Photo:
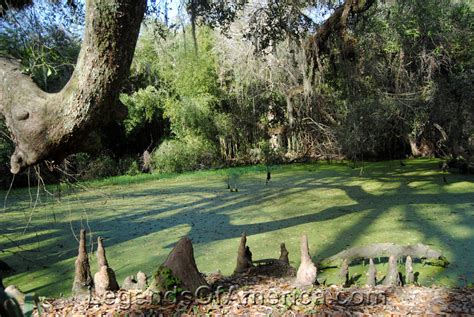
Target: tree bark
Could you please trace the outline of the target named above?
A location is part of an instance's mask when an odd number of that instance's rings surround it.
[[[416,143],[416,141],[413,137],[409,136],[408,135],[407,139],[410,146],[411,154],[415,158],[420,156],[421,154]]]
[[[85,143],[91,130],[109,120],[120,112],[117,108],[117,98],[121,88],[121,84],[128,74],[146,5],[146,0],[86,0],[87,13],[85,31],[81,50],[74,73],[67,84],[59,93],[49,94],[38,88],[28,76],[21,74],[18,64],[5,58],[0,58],[0,112],[5,118],[6,123],[16,147],[11,159],[11,172],[15,174],[27,167],[46,159],[56,160],[78,150]]]

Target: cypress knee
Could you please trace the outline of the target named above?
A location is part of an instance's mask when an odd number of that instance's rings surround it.
[[[408,285],[413,284],[414,282],[414,273],[412,263],[412,258],[409,256],[407,256],[405,265],[406,273],[405,283]]]
[[[285,243],[281,243],[280,248],[280,255],[279,260],[284,263],[288,265],[290,264],[289,261],[289,256],[288,258],[289,253],[286,248]]]
[[[112,268],[109,267],[106,255],[105,249],[102,242],[104,240],[100,237],[98,237],[97,259],[98,263],[99,271],[94,275],[94,279],[95,291],[98,296],[102,296],[105,292],[110,291],[119,291],[119,286],[117,282],[115,273]]]
[[[397,259],[395,256],[391,255],[389,258],[388,267],[388,271],[384,281],[384,285],[389,286],[399,286],[400,284],[399,274],[397,264]]]
[[[253,266],[252,261],[252,255],[249,248],[246,246],[246,242],[247,238],[245,233],[242,233],[242,234],[238,251],[237,262],[234,272],[236,274],[247,272],[247,270]]]
[[[109,266],[108,263],[106,256],[105,250],[103,246],[103,239],[100,237],[98,237],[97,242],[98,243],[97,250],[97,257],[98,265],[99,267],[104,266]]]
[[[148,279],[146,274],[140,271],[137,274],[137,283],[136,287],[138,290],[142,290],[142,291],[146,289],[148,285]]]
[[[340,269],[339,276],[341,286],[342,285],[345,287],[349,286],[349,263],[347,259],[344,259]]]
[[[312,261],[309,253],[308,240],[307,236],[303,235],[301,238],[300,253],[301,251],[301,263],[298,269],[295,283],[297,287],[305,287],[313,285],[316,281],[317,273],[317,269]]]
[[[150,288],[154,290],[160,290],[164,289],[162,284],[164,279],[169,279],[169,277],[163,274],[166,270],[170,270],[173,277],[178,280],[179,286],[183,289],[194,293],[196,290],[202,286],[208,286],[207,282],[199,271],[195,262],[193,248],[191,240],[187,237],[183,237],[178,242],[168,256],[166,260],[159,268],[155,275],[155,279]]]
[[[89,296],[94,286],[89,263],[86,246],[86,232],[83,228],[80,232],[80,238],[79,245],[78,254],[77,258],[75,262],[75,273],[72,291],[72,295],[75,297],[80,297]]]
[[[369,268],[367,274],[367,280],[366,285],[372,287],[376,286],[377,281],[376,279],[377,271],[374,263],[372,258],[370,258],[369,263]]]

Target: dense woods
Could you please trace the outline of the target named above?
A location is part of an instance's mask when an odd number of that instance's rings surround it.
[[[172,5],[168,0],[150,3],[141,29],[129,77],[121,88],[120,101],[129,110],[125,118],[107,113],[118,118],[104,121],[97,133],[87,136],[87,147],[81,147],[80,153],[68,157],[55,170],[50,181],[65,176],[60,170],[81,179],[147,172],[180,172],[205,168],[257,163],[266,164],[322,159],[326,160],[343,159],[355,161],[435,156],[464,162],[464,170],[469,170],[474,141],[473,7],[467,2],[450,0],[434,1],[365,1],[353,6],[343,2],[318,2],[317,6],[310,6],[308,1],[232,1],[227,8],[219,2],[194,1]],[[3,12],[0,29],[1,55],[19,60],[23,73],[30,76],[45,92],[57,92],[66,84],[74,69],[81,45],[85,11],[83,4],[67,1],[40,1],[19,11],[12,8]],[[0,121],[0,163],[2,187],[9,186],[11,179],[8,172],[13,145],[4,121]]]

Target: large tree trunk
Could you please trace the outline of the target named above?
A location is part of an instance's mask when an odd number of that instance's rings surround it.
[[[416,143],[416,142],[415,138],[411,137],[412,136],[407,136],[407,139],[410,146],[411,151],[411,155],[416,158],[417,157],[421,156],[421,153]]]
[[[87,139],[88,134],[97,126],[114,117],[114,113],[119,113],[117,106],[117,97],[120,91],[122,81],[128,74],[146,5],[146,0],[86,0],[87,15],[83,43],[75,70],[71,78],[61,92],[54,94],[49,94],[41,90],[32,82],[31,78],[21,73],[17,63],[0,57],[0,112],[5,118],[16,147],[11,159],[11,173],[17,173],[26,167],[37,163],[45,159],[60,159],[69,153],[77,151]]]

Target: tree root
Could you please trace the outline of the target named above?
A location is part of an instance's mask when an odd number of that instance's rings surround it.
[[[345,259],[352,261],[362,259],[366,259],[393,256],[397,258],[405,257],[409,256],[423,260],[424,263],[436,266],[446,267],[449,263],[445,257],[439,252],[425,245],[421,244],[403,246],[391,243],[378,243],[365,246],[350,248],[319,262],[319,268],[340,267],[344,260]]]

